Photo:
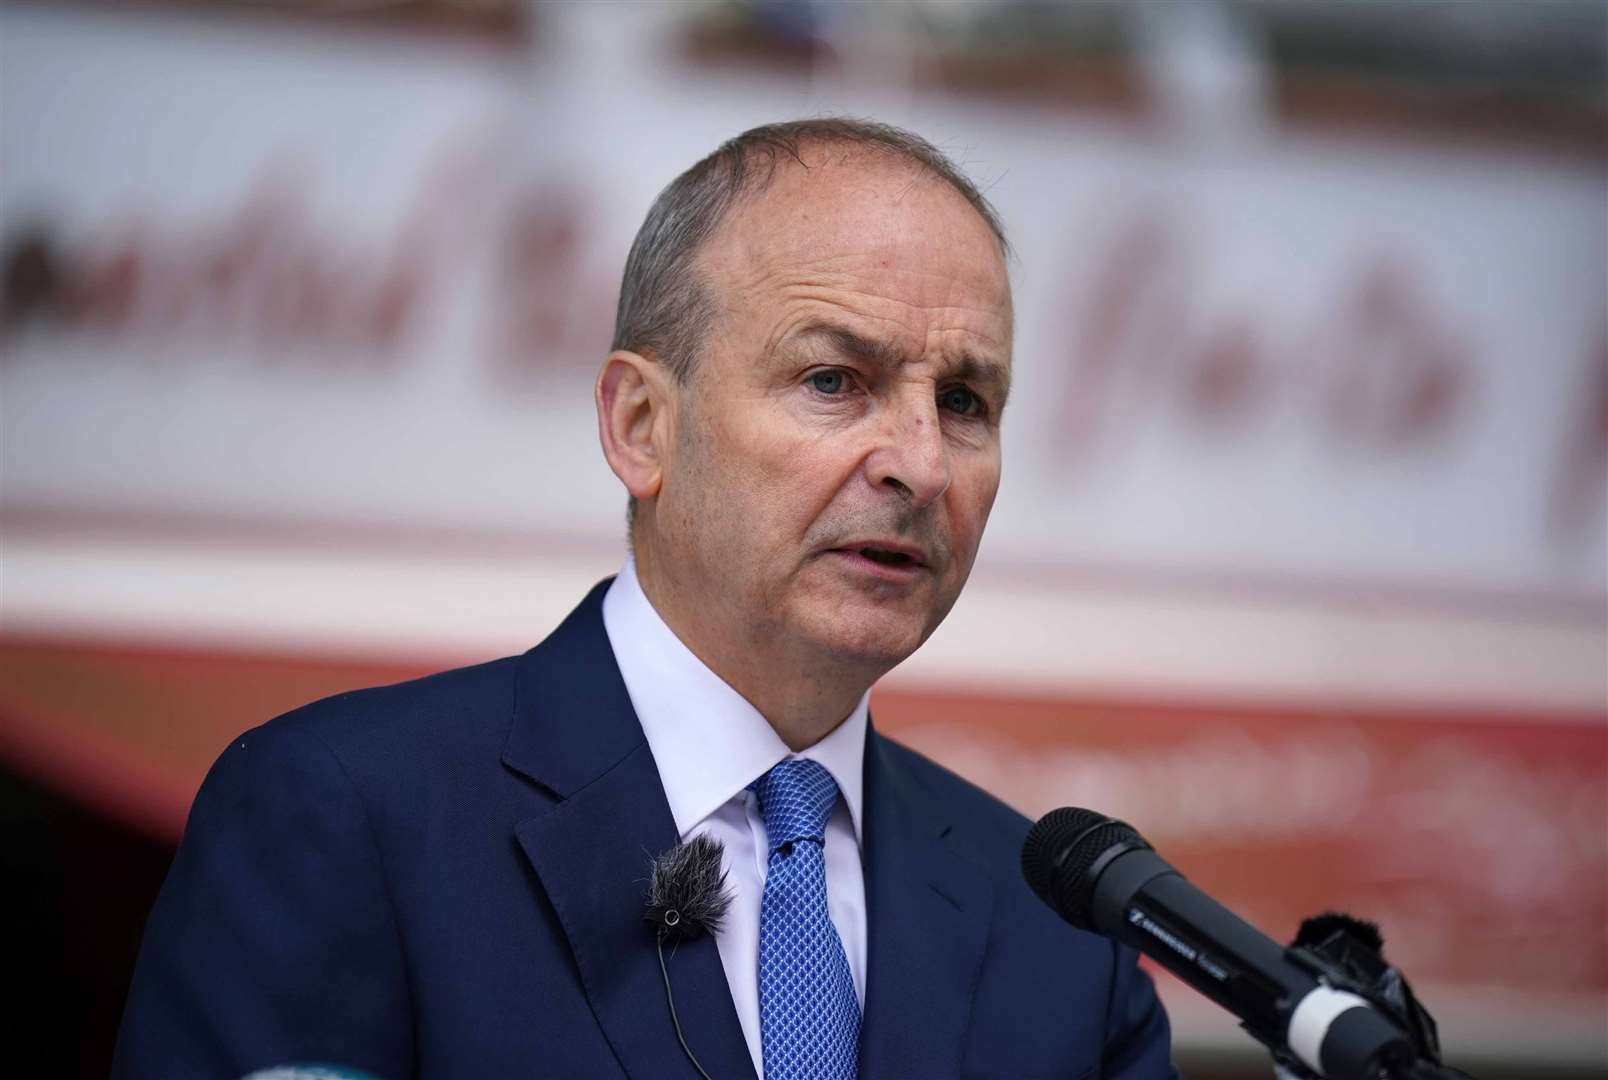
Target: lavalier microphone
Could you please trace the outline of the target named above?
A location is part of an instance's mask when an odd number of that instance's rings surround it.
[[[722,864],[723,848],[718,841],[701,834],[664,852],[652,862],[644,918],[654,929],[659,961],[672,1023],[683,1050],[701,1077],[711,1080],[686,1042],[676,1011],[664,948],[666,941],[674,945],[703,936],[718,934],[731,901]]]

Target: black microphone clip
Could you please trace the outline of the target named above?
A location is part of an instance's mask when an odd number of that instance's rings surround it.
[[[664,948],[666,941],[676,944],[719,933],[732,898],[726,884],[722,844],[700,833],[688,841],[667,850],[653,860],[643,920],[654,928],[658,960],[664,983],[669,1014],[677,1037],[686,1056],[703,1080],[711,1080],[685,1038],[677,1013]]]

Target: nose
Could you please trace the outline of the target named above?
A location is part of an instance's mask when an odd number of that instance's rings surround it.
[[[944,494],[951,482],[950,462],[936,403],[929,392],[918,400],[907,400],[889,406],[877,435],[877,444],[866,461],[868,478],[875,489],[892,489],[916,508],[932,503]]]

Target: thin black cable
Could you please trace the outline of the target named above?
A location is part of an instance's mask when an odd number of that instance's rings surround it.
[[[686,1041],[677,1016],[669,975],[663,952],[664,933],[656,934],[657,952],[666,990],[667,1001],[673,1025],[681,1047],[703,1080],[712,1080],[696,1058]]]

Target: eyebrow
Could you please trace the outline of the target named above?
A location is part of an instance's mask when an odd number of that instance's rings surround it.
[[[823,339],[836,351],[884,368],[894,368],[905,362],[905,352],[891,341],[868,337],[840,324],[813,321],[797,331],[792,340]],[[1010,387],[1010,372],[1007,366],[992,359],[981,357],[967,350],[959,350],[951,355],[951,369],[945,376],[990,386],[998,392],[1001,404],[1008,395]]]

